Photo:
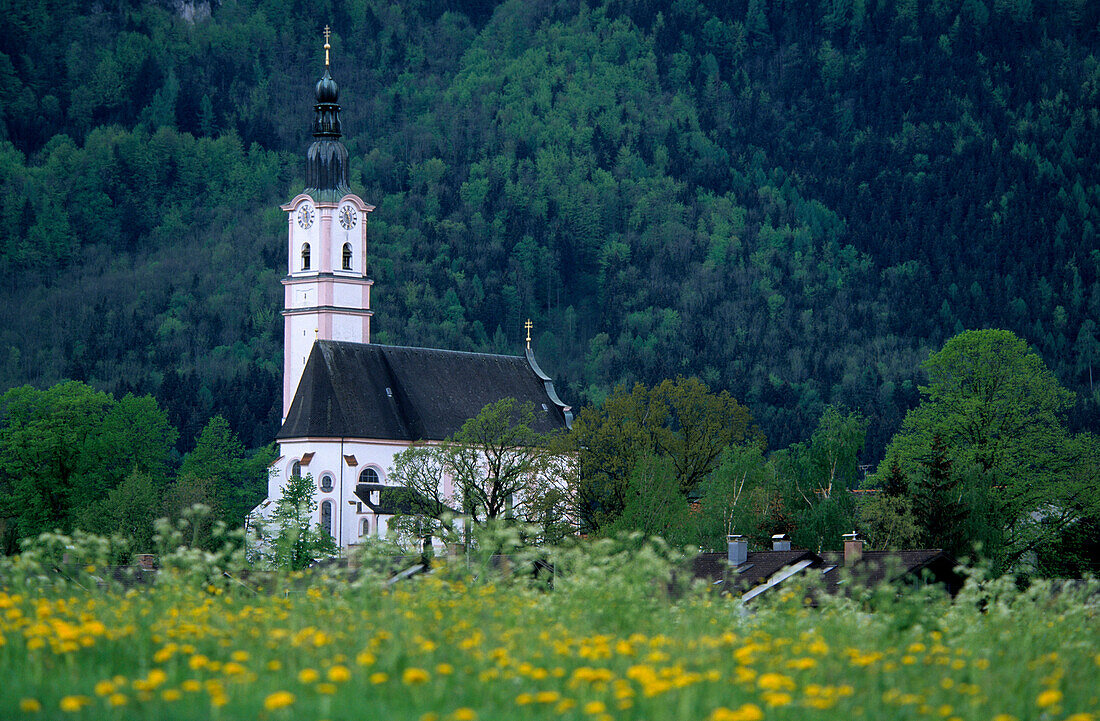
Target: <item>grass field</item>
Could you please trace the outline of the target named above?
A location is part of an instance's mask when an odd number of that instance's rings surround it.
[[[1056,595],[1041,584],[1022,594],[1005,580],[971,584],[954,603],[930,592],[899,598],[884,590],[860,601],[838,600],[809,608],[802,592],[785,591],[746,612],[738,603],[698,589],[674,598],[651,575],[667,571],[650,554],[617,552],[575,561],[549,591],[516,578],[493,578],[457,563],[388,588],[372,577],[355,583],[329,576],[271,577],[258,592],[224,579],[214,584],[166,571],[156,585],[138,590],[94,589],[95,568],[85,568],[72,584],[7,568],[0,581],[0,718],[145,719],[691,719],[979,719],[986,721],[1016,719],[1095,719],[1100,708],[1100,619],[1086,589]]]

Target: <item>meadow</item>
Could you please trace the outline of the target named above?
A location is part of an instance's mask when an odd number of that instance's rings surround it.
[[[199,555],[187,566],[165,568],[151,585],[130,589],[100,582],[104,571],[90,563],[59,576],[41,559],[15,558],[0,565],[0,718],[131,719],[392,719],[466,721],[477,719],[699,719],[714,721],[773,719],[922,719],[999,721],[1041,719],[1084,721],[1100,718],[1100,628],[1095,583],[1057,592],[1042,581],[1020,592],[1010,580],[974,577],[954,602],[930,588],[900,594],[884,587],[857,598],[810,600],[806,589],[782,589],[748,607],[705,588],[676,585],[670,550],[658,543],[599,542],[559,553],[553,588],[522,573],[501,574],[478,562],[444,561],[433,573],[386,585],[385,576],[364,570],[355,577],[320,571],[238,579],[221,575]]]

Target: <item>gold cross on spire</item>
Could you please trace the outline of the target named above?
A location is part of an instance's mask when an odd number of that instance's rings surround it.
[[[528,318],[524,325],[527,332],[526,340],[526,344],[527,349],[531,349],[531,331],[533,328],[533,322]]]
[[[325,64],[327,68],[330,65],[329,54],[330,47],[329,40],[331,34],[331,30],[327,24],[324,29],[323,33],[325,40],[324,48],[325,52]]]

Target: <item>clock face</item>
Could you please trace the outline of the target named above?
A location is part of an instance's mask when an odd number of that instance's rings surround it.
[[[355,227],[357,220],[357,216],[355,211],[351,206],[345,205],[339,209],[339,221],[341,226],[346,230],[350,230]]]
[[[297,222],[302,229],[309,229],[312,225],[314,221],[314,210],[311,205],[305,204],[299,210],[297,216]]]

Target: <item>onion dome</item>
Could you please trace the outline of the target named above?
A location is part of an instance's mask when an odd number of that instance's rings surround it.
[[[317,202],[334,202],[351,191],[348,182],[348,152],[340,141],[341,131],[338,100],[339,90],[330,73],[329,55],[330,45],[328,41],[330,31],[326,25],[325,32],[325,73],[317,83],[315,93],[315,118],[313,132],[314,140],[307,152],[307,191]]]

